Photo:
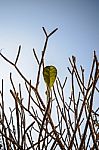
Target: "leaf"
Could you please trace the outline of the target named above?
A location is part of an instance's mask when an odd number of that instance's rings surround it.
[[[57,75],[57,69],[53,66],[46,66],[43,71],[43,74],[44,80],[46,84],[50,89],[53,85]]]

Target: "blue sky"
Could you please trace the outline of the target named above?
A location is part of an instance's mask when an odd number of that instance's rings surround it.
[[[36,77],[37,64],[36,64],[33,56],[32,49],[35,48],[39,58],[40,58],[42,49],[44,44],[45,36],[42,27],[44,26],[47,31],[50,32],[56,28],[59,30],[50,37],[46,53],[46,65],[55,65],[58,71],[58,75],[62,82],[66,76],[69,74],[67,68],[69,65],[68,57],[70,57],[73,55],[77,57],[78,67],[81,65],[85,68],[86,78],[87,82],[93,56],[93,52],[95,49],[99,59],[99,0],[0,0],[0,49],[2,49],[2,53],[7,57],[13,61],[15,59],[17,51],[19,45],[22,45],[22,48],[18,65],[21,70],[29,80],[30,78],[34,84]],[[7,64],[4,60],[0,58],[0,91],[1,89],[1,83],[2,77],[4,80],[4,91],[5,96],[4,98],[6,107],[7,105],[6,111],[8,106],[12,106],[12,102],[9,96],[11,96],[9,90],[9,85],[11,89],[11,84],[9,78],[11,72],[13,72],[13,81],[18,89],[18,83],[22,81],[11,66]],[[98,107],[97,102],[99,96],[96,95],[97,99],[95,100],[95,104],[96,108]],[[70,85],[66,88],[67,93],[70,92]],[[25,91],[23,94],[25,100]],[[22,87],[23,89],[23,84]]]
[[[99,53],[99,1],[97,0],[53,0],[16,0],[4,0],[0,2],[0,49],[2,49],[6,55],[10,55],[10,57],[14,57],[17,48],[21,43],[23,50],[23,55],[27,55],[25,53],[31,54],[32,48],[36,48],[38,53],[41,54],[41,50],[43,46],[44,39],[44,35],[42,30],[42,26],[44,26],[48,32],[49,32],[58,27],[59,29],[50,39],[47,54],[47,59],[48,63],[54,63],[61,68],[67,64],[67,58],[71,56],[71,55],[75,55],[79,61],[79,63],[84,64],[84,67],[90,63],[92,56],[93,50],[96,50],[98,55]]]
[[[37,52],[39,57],[40,57],[44,42],[45,38],[42,28],[44,26],[49,33],[54,29],[58,27],[58,31],[50,37],[46,54],[46,65],[52,64],[56,66],[58,70],[58,74],[63,80],[67,74],[67,67],[69,66],[68,57],[71,57],[73,55],[77,57],[78,64],[83,66],[85,69],[86,75],[88,75],[93,55],[93,51],[96,50],[98,57],[99,55],[99,0],[16,0],[0,0],[0,49],[2,49],[2,53],[12,60],[15,60],[16,53],[19,45],[22,45],[22,49],[20,58],[19,63],[20,68],[25,74],[29,78],[33,78],[35,74],[35,69],[38,67],[34,65],[35,61],[33,56],[32,49],[35,48]],[[12,70],[3,60],[0,60],[1,76],[0,78],[5,78],[5,80],[8,80],[9,74]],[[33,73],[32,71],[33,68]]]

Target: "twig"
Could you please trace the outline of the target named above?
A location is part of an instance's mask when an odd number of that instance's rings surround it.
[[[39,60],[36,53],[34,47],[33,49],[33,53],[37,62],[38,66],[39,64]]]
[[[21,49],[21,45],[20,44],[18,51],[18,53],[16,57],[15,64],[16,66],[20,53]]]

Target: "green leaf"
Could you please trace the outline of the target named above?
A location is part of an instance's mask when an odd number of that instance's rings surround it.
[[[43,74],[44,80],[46,84],[50,89],[53,85],[57,75],[57,69],[53,66],[46,66],[43,71]]]

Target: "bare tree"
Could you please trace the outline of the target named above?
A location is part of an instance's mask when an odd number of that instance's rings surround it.
[[[99,63],[95,51],[92,62],[92,66],[90,70],[89,77],[87,85],[85,83],[85,74],[84,70],[81,65],[79,72],[76,63],[76,57],[72,56],[69,60],[71,66],[68,69],[70,76],[71,80],[70,81],[71,84],[70,95],[67,101],[65,94],[66,85],[67,81],[67,76],[62,84],[58,76],[57,77],[53,87],[51,89],[49,93],[48,89],[44,94],[47,100],[48,100],[46,104],[44,101],[44,97],[42,97],[39,88],[40,77],[44,74],[41,73],[45,66],[45,54],[49,38],[57,31],[57,28],[48,34],[43,26],[43,30],[46,37],[44,47],[42,51],[41,59],[38,59],[37,53],[33,48],[33,53],[35,57],[38,67],[37,66],[38,71],[37,76],[36,85],[32,85],[31,80],[29,82],[28,80],[18,67],[17,63],[18,61],[21,49],[21,46],[19,46],[17,56],[14,62],[11,61],[1,53],[0,55],[4,60],[15,68],[17,72],[23,80],[25,85],[25,90],[27,91],[28,97],[27,102],[28,100],[27,106],[24,102],[22,93],[23,90],[20,83],[18,92],[12,77],[12,72],[10,75],[10,79],[12,87],[10,90],[10,92],[14,101],[14,108],[9,108],[10,118],[7,117],[6,109],[5,111],[4,106],[4,101],[3,78],[2,81],[2,88],[0,92],[1,97],[0,104],[0,149],[6,150],[12,150],[10,149],[19,150],[45,150],[49,149],[54,150],[58,149],[65,150],[81,150],[81,149],[85,150],[90,149],[95,150],[93,149],[99,150],[99,106],[95,111],[93,105],[95,100],[94,93],[98,94],[99,90],[97,86],[99,75]],[[27,125],[27,117],[29,121]],[[50,106],[50,111],[48,110]]]

